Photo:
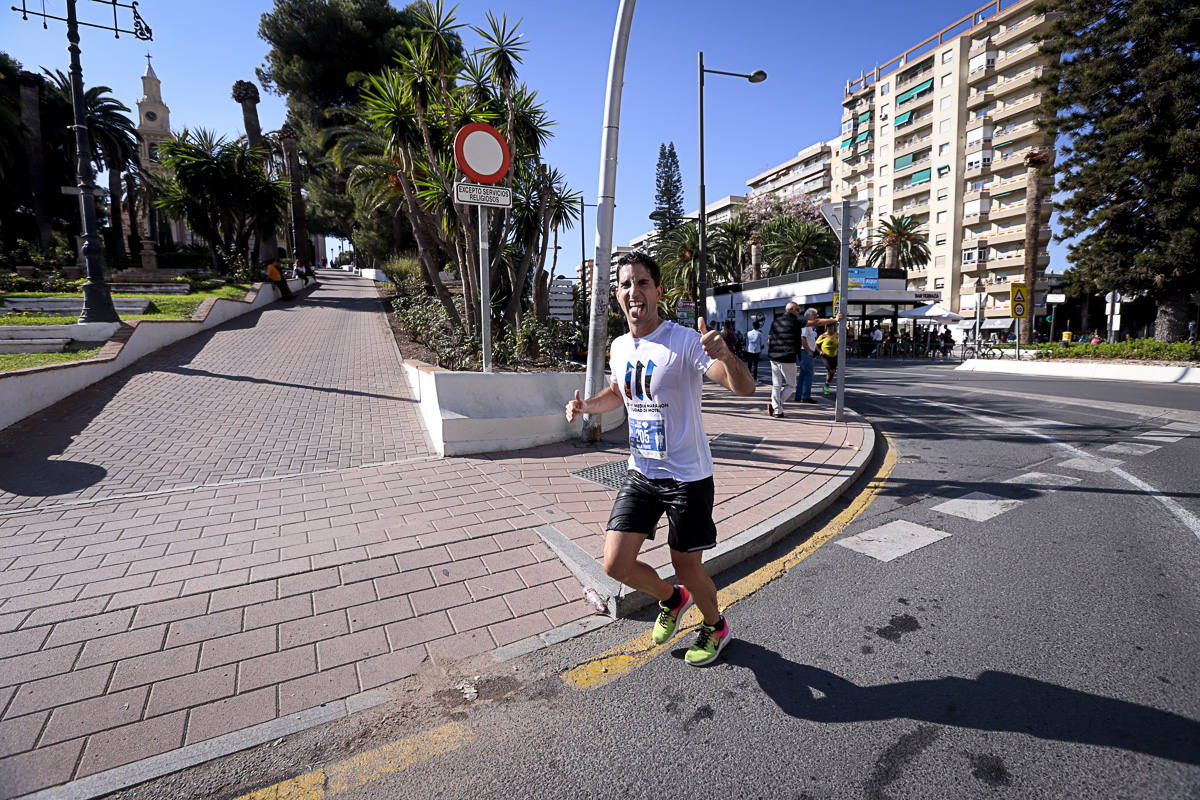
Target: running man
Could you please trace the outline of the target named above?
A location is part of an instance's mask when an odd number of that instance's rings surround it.
[[[618,261],[617,298],[630,330],[612,343],[610,364],[613,380],[605,389],[584,401],[577,390],[565,410],[568,423],[585,414],[602,414],[626,404],[630,441],[629,469],[609,516],[604,553],[604,570],[610,577],[657,598],[660,611],[653,628],[653,641],[660,645],[671,638],[683,613],[694,603],[704,615],[696,641],[685,653],[686,663],[699,667],[714,662],[730,639],[730,627],[718,610],[716,586],[702,564],[703,551],[715,545],[713,461],[701,417],[702,375],[740,396],[753,396],[756,384],[744,363],[731,352],[717,330],[708,330],[703,316],[697,319],[698,331],[662,319],[657,310],[664,293],[658,264],[644,252],[632,251]],[[646,539],[652,539],[664,511],[669,521],[668,545],[679,586],[669,584],[637,556]]]

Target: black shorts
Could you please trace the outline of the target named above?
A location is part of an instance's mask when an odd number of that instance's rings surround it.
[[[835,372],[837,368],[837,355],[829,355],[821,354],[826,366],[828,372]]]
[[[689,552],[712,548],[716,542],[716,527],[712,517],[714,498],[714,482],[711,476],[698,481],[686,482],[673,479],[651,479],[634,470],[628,470],[623,484],[614,503],[607,526],[608,530],[646,534],[649,539],[654,538],[656,528],[663,513],[667,514],[669,525],[668,545],[675,550]]]

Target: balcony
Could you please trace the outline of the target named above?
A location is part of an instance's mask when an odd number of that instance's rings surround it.
[[[993,110],[992,117],[998,123],[1023,113],[1036,112],[1042,98],[1042,93],[1035,93],[1026,96],[1013,103],[1006,104]]]
[[[993,258],[989,266],[996,268],[1004,268],[1023,267],[1025,254],[1023,249],[1010,251],[1002,255],[998,255]],[[1050,259],[1049,253],[1042,253],[1038,255],[1037,263],[1037,267],[1041,268],[1049,265]]]
[[[966,226],[975,225],[988,222],[990,218],[990,210],[981,210],[972,214],[964,214],[962,221],[963,225]]]
[[[991,87],[978,89],[970,93],[967,99],[966,104],[969,111],[991,102],[994,98],[994,93]]]
[[[996,139],[1002,140],[1007,144],[1016,142],[1032,136],[1037,136],[1039,141],[1031,142],[1027,146],[1032,147],[1045,141],[1045,137],[1037,126],[1036,121],[1030,120],[1015,126],[999,126],[995,129],[993,134]]]
[[[923,193],[926,195],[924,202],[928,203],[928,193],[930,189],[930,184],[927,182],[915,185],[906,185],[893,191],[893,204],[898,203],[900,200],[918,196]]]
[[[906,154],[920,150],[922,146],[929,147],[929,143],[932,138],[931,134],[926,136],[910,138],[901,142],[896,142],[894,154],[898,158]]]
[[[971,180],[991,174],[991,164],[985,162],[973,167],[969,166],[965,168],[963,175],[964,179]]]
[[[1009,53],[1003,52],[999,53],[996,60],[996,64],[997,68],[1007,68],[1034,58],[1040,55],[1040,49],[1038,45],[1032,42],[1030,42]]]
[[[928,196],[923,200],[919,200],[915,202],[911,202],[901,206],[897,209],[897,213],[905,216],[916,217],[922,214],[928,214],[929,210],[929,205]]]
[[[1005,30],[992,35],[991,39],[996,46],[1001,46],[1016,39],[1020,36],[1033,30],[1048,20],[1045,14],[1028,17],[1018,22],[1014,25],[1006,27]]]
[[[995,75],[996,71],[995,60],[987,64],[983,67],[979,67],[969,72],[967,80],[968,86],[974,86],[985,80],[991,80]]]
[[[970,46],[969,55],[973,56],[981,52],[984,52],[990,49],[994,49],[991,38],[990,36],[982,40],[974,43]]]
[[[850,176],[856,176],[873,168],[873,157],[859,158],[858,160],[850,165]]]
[[[1009,229],[999,233],[995,232],[989,234],[988,241],[992,244],[1004,244],[1024,241],[1025,230],[1023,225],[1013,229]]]
[[[905,87],[917,84],[932,76],[934,71],[932,64],[919,72],[904,76],[897,76],[895,90],[900,91]]]
[[[1035,66],[1027,69],[1007,80],[997,82],[993,88],[993,94],[998,98],[1002,96],[1008,95],[1020,89],[1028,86],[1044,72],[1042,66]]]
[[[911,162],[903,167],[896,169],[894,174],[897,179],[911,174],[925,168],[932,162],[931,156],[927,155],[925,157]]]
[[[962,199],[964,203],[989,197],[990,187],[983,187],[985,188],[965,192]]]
[[[990,112],[981,116],[975,116],[968,119],[963,130],[967,133],[982,127],[991,127],[994,123]]]

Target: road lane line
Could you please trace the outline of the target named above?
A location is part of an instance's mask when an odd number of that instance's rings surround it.
[[[367,784],[431,758],[457,749],[473,739],[473,731],[460,723],[454,722],[410,737],[389,742],[330,765],[240,796],[235,800],[321,800]]]
[[[855,387],[855,392],[937,406],[974,419],[1038,437],[1065,449],[1080,458],[1092,460],[1097,458],[1074,446],[1031,428],[1014,425],[1003,419],[966,410],[960,406],[908,396],[898,398],[878,392]],[[1109,471],[1125,480],[1149,496],[1159,501],[1187,528],[1200,539],[1200,518],[1184,508],[1175,500],[1151,485],[1132,475],[1120,467],[1114,466]]]
[[[726,609],[782,576],[843,530],[866,509],[885,484],[897,462],[897,451],[890,437],[883,435],[889,446],[882,465],[867,487],[837,516],[795,549],[718,591],[718,606]],[[576,689],[594,689],[607,684],[643,665],[672,646],[677,639],[697,626],[702,620],[699,610],[693,607],[681,620],[676,635],[663,645],[654,645],[650,631],[640,635],[562,673],[561,678],[569,686]]]

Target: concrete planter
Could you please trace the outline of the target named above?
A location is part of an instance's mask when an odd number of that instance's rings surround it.
[[[563,407],[576,390],[584,390],[585,373],[499,373],[453,372],[406,359],[403,366],[436,452],[443,456],[457,456],[478,453],[516,450],[570,439],[579,436],[581,423],[567,424]],[[624,423],[624,408],[602,415],[602,429],[608,431]]]

